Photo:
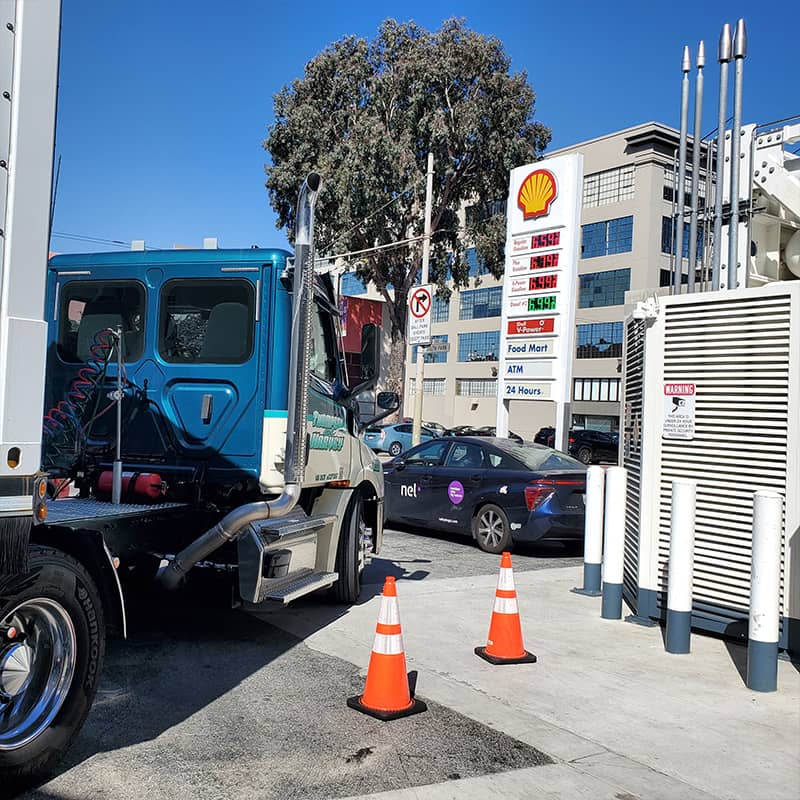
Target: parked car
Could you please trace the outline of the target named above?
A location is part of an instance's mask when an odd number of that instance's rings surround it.
[[[546,426],[539,429],[539,430],[534,437],[534,443],[552,447],[555,434],[555,428],[552,426]]]
[[[367,428],[364,434],[364,441],[369,447],[378,452],[385,451],[393,456],[397,456],[412,446],[412,431],[413,427],[411,423],[397,423],[384,426],[375,426]],[[438,434],[430,429],[423,427],[420,434],[420,441],[424,442],[434,438],[438,438]]]
[[[384,465],[386,519],[417,526],[421,529],[454,530],[473,537],[480,548],[489,553],[499,553],[512,547],[515,542],[543,539],[581,539],[584,529],[585,466],[566,454],[531,443],[520,444],[505,438],[456,436],[441,438],[421,444]]]
[[[496,428],[493,426],[476,427],[464,425],[445,430],[444,436],[463,436],[496,437]],[[507,437],[521,444],[524,441],[522,437],[510,430]]]
[[[597,463],[601,461],[617,463],[618,459],[618,434],[609,432],[593,430],[575,430],[570,433],[569,442],[569,453],[584,464]]]

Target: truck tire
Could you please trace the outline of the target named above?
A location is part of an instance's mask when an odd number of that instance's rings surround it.
[[[18,790],[47,776],[55,767],[82,726],[94,698],[104,659],[105,645],[104,613],[98,590],[88,572],[77,560],[53,548],[31,546],[28,574],[0,578],[0,625],[17,628],[16,638],[9,640],[7,632],[0,641],[0,724],[0,787]]]
[[[357,601],[361,590],[361,574],[363,567],[361,552],[361,538],[366,526],[364,516],[364,502],[360,492],[356,491],[353,495],[346,509],[337,547],[335,569],[338,573],[339,577],[332,587],[333,600],[338,603],[349,604]]]

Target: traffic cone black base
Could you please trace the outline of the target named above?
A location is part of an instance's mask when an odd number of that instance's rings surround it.
[[[411,706],[405,709],[399,710],[383,711],[365,706],[361,701],[361,696],[355,696],[347,699],[347,706],[355,710],[383,721],[387,721],[409,716],[418,713],[423,712],[427,710],[427,705],[422,701],[413,697]]]
[[[503,658],[491,655],[486,652],[487,647],[476,647],[474,650],[475,654],[494,665],[533,663],[537,663],[537,656],[525,650],[525,655],[515,658]]]

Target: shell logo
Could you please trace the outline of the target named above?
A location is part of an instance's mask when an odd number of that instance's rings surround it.
[[[549,213],[551,205],[557,195],[557,184],[554,176],[549,170],[539,169],[529,174],[522,183],[518,193],[517,204],[523,214],[523,220],[530,220],[545,216]]]

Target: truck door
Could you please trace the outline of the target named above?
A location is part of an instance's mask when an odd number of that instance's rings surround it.
[[[260,292],[270,290],[260,279],[270,280],[270,271],[252,267],[239,270],[232,268],[224,275],[220,275],[220,267],[202,267],[203,277],[169,277],[159,288],[155,357],[142,364],[134,373],[139,387],[147,380],[150,391],[172,429],[182,456],[207,461],[208,477],[214,482],[226,482],[245,471],[258,474],[265,374],[260,367],[263,344],[260,332]]]
[[[349,429],[346,409],[334,399],[336,383],[342,383],[341,364],[337,342],[335,315],[339,312],[318,293],[315,299],[313,315],[310,370],[311,376],[308,410],[309,455],[305,478],[307,485],[319,485],[328,481],[349,479],[351,470],[352,437]]]

